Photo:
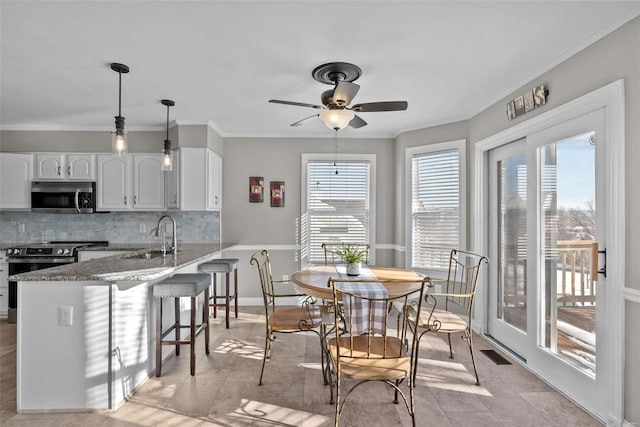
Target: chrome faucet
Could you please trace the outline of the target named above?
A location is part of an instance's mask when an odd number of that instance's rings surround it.
[[[157,237],[159,233],[160,229],[161,222],[166,218],[170,219],[172,223],[172,232],[173,230],[171,246],[170,248],[172,253],[176,254],[178,250],[177,247],[177,231],[176,222],[174,218],[170,215],[166,214],[160,217],[157,224],[156,231],[157,229],[155,236]]]
[[[158,234],[161,234],[162,238],[161,243],[161,247],[162,255],[165,256],[166,254],[166,239],[165,232],[161,229],[158,226],[150,231],[150,234],[154,233],[154,236],[158,237]]]

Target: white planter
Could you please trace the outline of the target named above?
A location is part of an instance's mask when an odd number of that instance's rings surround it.
[[[356,276],[360,275],[361,263],[359,262],[357,263],[348,263],[346,266],[346,272],[348,276]]]

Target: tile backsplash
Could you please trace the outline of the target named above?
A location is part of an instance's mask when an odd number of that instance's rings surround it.
[[[118,212],[91,214],[51,214],[11,211],[2,211],[0,215],[0,243],[30,243],[42,241],[44,232],[48,241],[65,240],[104,240],[116,243],[153,243],[157,239],[149,234],[164,212]],[[178,241],[190,243],[216,243],[220,241],[219,218],[220,212],[168,212],[176,219],[177,227]],[[166,220],[162,222],[167,230],[167,235],[171,234],[171,222]]]

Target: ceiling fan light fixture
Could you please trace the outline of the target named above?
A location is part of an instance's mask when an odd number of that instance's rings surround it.
[[[162,160],[161,167],[162,171],[168,172],[172,170],[173,160],[173,150],[171,150],[171,142],[169,139],[169,111],[170,107],[175,105],[175,101],[164,99],[160,102],[167,107],[166,133],[166,138],[164,142],[162,153]]]
[[[127,134],[125,130],[125,119],[121,114],[121,74],[129,72],[129,67],[123,64],[117,63],[111,63],[109,68],[118,73],[119,77],[118,113],[115,117],[115,130],[111,132],[112,136],[112,151],[114,155],[121,156],[126,153],[128,149],[127,144]]]
[[[348,126],[350,121],[354,118],[355,114],[353,111],[345,109],[330,109],[324,111],[319,114],[320,119],[324,122],[327,127],[334,130],[340,130]]]

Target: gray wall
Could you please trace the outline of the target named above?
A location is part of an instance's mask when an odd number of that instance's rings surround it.
[[[229,138],[225,138],[224,144],[223,191],[223,213],[222,217],[223,241],[238,242],[245,246],[245,254],[237,254],[242,261],[239,272],[244,278],[245,291],[257,297],[261,293],[256,273],[249,269],[248,260],[251,252],[267,247],[280,261],[274,264],[274,276],[280,278],[282,274],[288,274],[300,268],[299,251],[295,249],[299,243],[298,228],[300,215],[301,157],[302,153],[333,153],[333,139]],[[338,152],[342,154],[349,153],[376,154],[376,244],[392,244],[396,241],[393,232],[395,221],[394,144],[392,139],[342,139],[338,138]],[[263,176],[265,181],[265,195],[263,203],[249,203],[248,198],[249,180],[250,176]],[[285,181],[285,206],[280,208],[270,207],[268,188],[270,181]],[[394,250],[376,250],[376,263],[380,265],[394,265]]]
[[[487,137],[619,79],[625,79],[626,125],[625,167],[626,175],[626,281],[625,286],[640,290],[640,271],[637,261],[640,257],[640,195],[636,185],[640,180],[640,169],[638,165],[640,158],[640,101],[640,18],[636,18],[622,27],[521,88],[469,120],[469,141],[473,144]],[[629,422],[640,423],[640,336],[637,332],[640,322],[640,304],[628,302],[626,306],[625,377],[625,417]],[[506,118],[506,102],[540,83],[547,85],[550,91],[547,105],[509,122]]]
[[[111,153],[111,132],[83,131],[76,131],[72,132],[66,131],[14,131],[2,130],[0,134],[0,151],[9,152],[93,152]],[[159,153],[163,147],[163,142],[166,137],[165,131],[137,131],[127,133],[128,145],[128,151],[134,153]]]

